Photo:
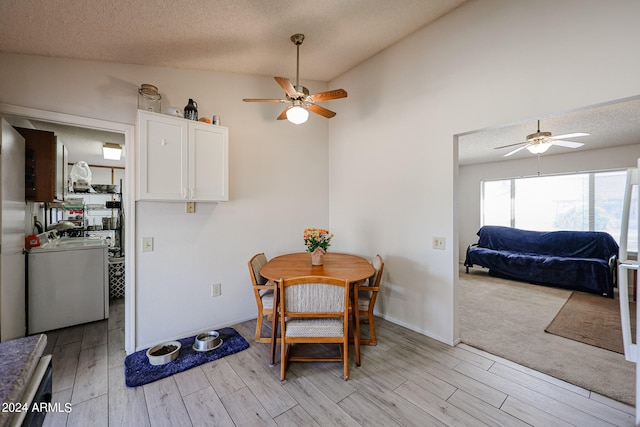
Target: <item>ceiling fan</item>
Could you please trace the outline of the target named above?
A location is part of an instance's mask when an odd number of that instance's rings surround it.
[[[533,154],[541,154],[545,152],[553,145],[569,148],[577,148],[583,146],[584,143],[562,140],[565,138],[571,138],[584,136],[588,136],[588,133],[574,133],[561,135],[553,137],[551,132],[540,132],[540,120],[537,120],[538,128],[536,133],[528,135],[525,142],[523,142],[496,147],[494,149],[499,149],[521,145],[521,146],[504,155],[503,157],[508,157],[524,149],[526,149]]]
[[[295,87],[288,78],[280,77],[273,77],[285,92],[285,99],[256,99],[246,98],[242,101],[249,102],[280,102],[289,104],[276,119],[280,120],[287,119],[292,123],[299,124],[306,122],[308,118],[308,110],[327,118],[335,117],[336,113],[318,105],[315,103],[347,97],[347,92],[342,89],[338,89],[309,95],[309,91],[306,87],[299,85],[299,48],[304,39],[304,34],[294,34],[289,38],[297,47],[296,81]]]

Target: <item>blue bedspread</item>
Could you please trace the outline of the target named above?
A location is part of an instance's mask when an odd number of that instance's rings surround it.
[[[538,284],[549,285],[613,297],[613,289],[615,285],[618,246],[612,236],[603,232],[567,231],[542,232],[495,226],[484,226],[478,231],[479,241],[467,249],[465,264],[467,268],[476,265],[488,268],[491,275]]]

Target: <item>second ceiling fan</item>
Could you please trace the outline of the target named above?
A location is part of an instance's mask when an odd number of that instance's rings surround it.
[[[347,92],[342,89],[338,89],[309,95],[309,91],[306,87],[299,85],[299,48],[304,39],[304,34],[294,34],[289,39],[297,46],[296,81],[294,86],[289,79],[282,77],[273,77],[285,92],[285,99],[258,99],[246,98],[242,101],[249,102],[270,102],[289,103],[277,118],[279,120],[287,119],[291,122],[297,124],[304,123],[308,118],[308,110],[327,118],[335,117],[336,113],[316,104],[320,102],[347,97]]]
[[[499,149],[521,145],[519,147],[503,155],[503,157],[508,157],[524,149],[526,149],[533,154],[541,154],[545,152],[553,145],[569,148],[577,148],[583,146],[584,143],[563,140],[566,138],[571,138],[584,136],[588,136],[588,133],[581,133],[583,132],[560,135],[554,137],[551,132],[540,132],[540,120],[537,121],[538,127],[536,133],[528,135],[525,142],[505,145],[499,147],[495,147],[495,149]]]

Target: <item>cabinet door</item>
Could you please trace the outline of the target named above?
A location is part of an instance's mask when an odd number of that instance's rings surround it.
[[[138,196],[139,200],[184,200],[188,197],[187,150],[188,124],[185,120],[164,115],[139,111],[138,116],[139,171]]]
[[[189,129],[189,199],[193,201],[228,201],[228,128],[207,124],[191,123]]]
[[[56,137],[53,132],[24,128],[14,127],[25,138],[25,196],[26,200],[41,202],[53,202],[55,198],[56,168]]]

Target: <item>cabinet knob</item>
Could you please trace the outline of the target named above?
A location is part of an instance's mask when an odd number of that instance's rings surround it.
[[[163,147],[167,145],[167,142],[165,138],[161,138],[160,146],[161,145]]]

